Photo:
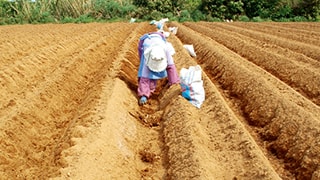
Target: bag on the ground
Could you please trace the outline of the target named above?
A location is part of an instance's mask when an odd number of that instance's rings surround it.
[[[178,27],[169,27],[169,29],[168,27],[169,31],[175,35],[177,34]]]
[[[196,57],[196,53],[195,53],[193,45],[189,44],[187,44],[183,45],[183,46],[192,57]]]
[[[195,66],[191,66],[187,69],[183,67],[180,71],[180,80],[182,91],[182,96],[185,98],[192,104],[198,108],[200,108],[202,104],[205,99],[205,93],[203,85],[202,76],[202,71],[201,66],[197,65]]]

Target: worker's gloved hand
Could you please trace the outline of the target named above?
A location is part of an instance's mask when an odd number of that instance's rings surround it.
[[[148,97],[142,96],[139,101],[139,104],[142,105],[146,104],[147,102],[147,98]]]

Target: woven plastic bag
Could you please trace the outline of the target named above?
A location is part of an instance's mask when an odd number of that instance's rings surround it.
[[[183,45],[183,46],[192,57],[196,57],[196,54],[194,48],[192,44],[187,44]]]
[[[180,82],[182,90],[182,96],[185,98],[192,104],[198,108],[200,108],[202,104],[205,99],[205,93],[203,85],[202,75],[202,71],[201,66],[197,65],[195,66],[191,66],[187,69],[183,67],[180,71]]]

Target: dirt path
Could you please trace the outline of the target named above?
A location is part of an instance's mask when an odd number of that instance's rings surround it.
[[[182,24],[173,22],[166,25],[178,27],[178,35],[171,35],[168,39],[174,46],[176,53],[174,57],[178,70],[199,64],[202,68],[206,99],[199,110],[180,95],[179,88],[168,88],[166,79],[160,82],[156,91],[146,106],[140,107],[137,103],[137,68],[139,64],[137,45],[139,37],[147,32],[154,31],[155,27],[145,23],[132,23],[39,25],[0,26],[0,32],[7,35],[0,38],[0,96],[0,177],[7,179],[320,179],[320,141],[318,137],[320,133],[320,96],[319,47],[317,42],[307,41],[309,37],[295,39],[276,30],[291,30],[291,34],[310,32],[310,36],[319,39],[317,24],[288,23],[271,25],[255,23],[248,29],[244,24],[212,23],[188,23]],[[192,58],[183,47],[183,44],[193,44],[197,54],[197,58]],[[275,33],[271,35],[264,31],[257,31],[262,27]]]

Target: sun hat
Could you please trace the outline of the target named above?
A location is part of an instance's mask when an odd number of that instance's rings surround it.
[[[150,47],[146,49],[144,53],[146,66],[152,71],[155,72],[161,72],[165,70],[167,66],[167,59],[166,52],[164,46],[157,44],[156,45],[150,46]]]

